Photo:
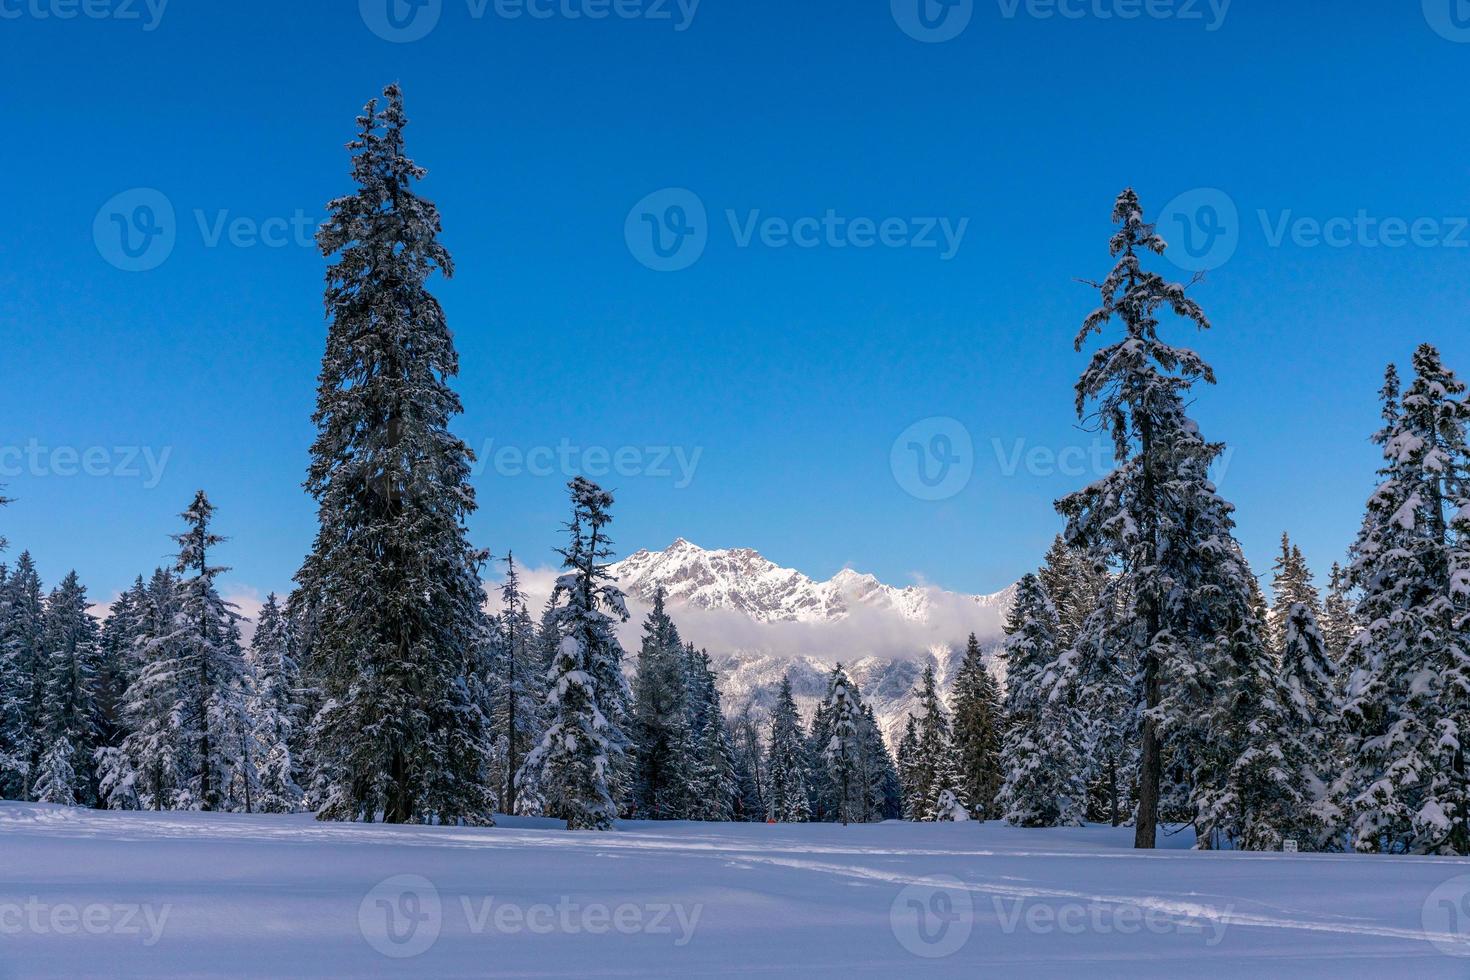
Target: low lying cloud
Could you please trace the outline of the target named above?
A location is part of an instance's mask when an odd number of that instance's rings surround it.
[[[935,648],[962,649],[971,631],[988,647],[1001,638],[1005,612],[1004,605],[981,605],[968,597],[925,586],[929,593],[928,618],[922,622],[909,620],[890,608],[851,602],[849,616],[832,622],[760,622],[737,610],[699,608],[671,601],[669,610],[684,639],[713,654],[744,653],[796,657],[806,656],[851,661],[870,656],[892,659],[924,657]],[[533,616],[539,617],[560,572],[550,567],[517,570]],[[650,605],[630,596],[628,602],[630,619],[618,631],[625,650],[636,650],[641,641],[642,624]],[[493,613],[501,609],[499,580],[487,582],[488,607]]]

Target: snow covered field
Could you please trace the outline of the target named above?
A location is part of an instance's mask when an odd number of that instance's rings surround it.
[[[1164,977],[1364,976],[1463,977],[1470,974],[1470,861],[1449,859],[1191,852],[1181,834],[1154,854],[1130,851],[1131,830],[1102,829],[1024,831],[993,824],[782,825],[626,823],[610,834],[562,832],[549,820],[510,819],[491,829],[331,825],[300,816],[109,813],[0,802],[0,977],[165,976],[587,976],[785,974],[796,976],[1079,976]]]

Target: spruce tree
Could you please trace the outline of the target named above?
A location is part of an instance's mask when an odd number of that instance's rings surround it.
[[[734,721],[732,736],[735,750],[737,790],[736,819],[744,821],[764,821],[766,817],[766,794],[767,776],[764,750],[756,722],[748,704]]]
[[[1241,561],[1233,537],[1232,507],[1218,495],[1207,470],[1224,447],[1205,441],[1186,409],[1186,396],[1196,382],[1214,383],[1213,371],[1194,351],[1166,343],[1159,334],[1159,314],[1166,310],[1204,330],[1210,322],[1183,285],[1171,283],[1142,266],[1147,253],[1162,255],[1167,245],[1146,221],[1135,193],[1129,188],[1117,198],[1112,216],[1119,227],[1109,245],[1117,264],[1103,282],[1095,284],[1102,302],[1085,320],[1074,344],[1078,350],[1115,319],[1121,323],[1123,336],[1094,352],[1075,389],[1078,418],[1092,417],[1112,437],[1116,468],[1104,478],[1057,503],[1068,522],[1067,541],[1088,551],[1095,562],[1113,568],[1099,605],[1117,605],[1119,628],[1111,638],[1123,662],[1137,662],[1140,679],[1134,704],[1141,715],[1135,847],[1155,847],[1166,756],[1181,760],[1206,740],[1197,727],[1217,671],[1229,670],[1235,661],[1221,645],[1248,640],[1237,632],[1254,624],[1253,576]]]
[[[136,678],[138,669],[138,647],[143,609],[146,602],[146,587],[140,575],[131,588],[121,593],[111,606],[102,627],[99,640],[101,653],[97,686],[97,694],[101,729],[100,744],[107,747],[117,747],[127,732],[122,707],[127,689]]]
[[[83,778],[75,770],[73,764],[77,753],[69,740],[64,736],[49,743],[38,767],[39,773],[33,791],[36,802],[73,806],[83,802],[77,798],[77,785]]]
[[[89,602],[75,571],[70,572],[47,598],[44,618],[43,643],[45,670],[40,731],[49,750],[50,768],[42,761],[42,777],[48,780],[45,799],[39,786],[34,793],[44,802],[91,804],[98,796],[91,760],[101,734],[97,690],[100,656],[97,625],[87,611]],[[55,782],[64,769],[73,781],[68,789]]]
[[[502,606],[497,637],[501,645],[505,680],[500,706],[504,713],[502,729],[506,734],[507,768],[506,813],[518,813],[521,793],[514,777],[524,762],[525,756],[540,739],[545,726],[542,714],[546,700],[545,671],[537,646],[537,627],[530,614],[526,595],[522,589],[512,554],[507,553],[507,576],[501,590]]]
[[[19,706],[11,708],[21,719],[17,731],[12,729],[13,747],[9,752],[20,761],[12,770],[12,777],[23,775],[24,785],[20,787],[18,798],[30,798],[33,780],[39,775],[41,756],[46,746],[39,734],[42,730],[42,702],[44,694],[46,660],[43,645],[44,621],[44,602],[39,574],[29,552],[22,552],[6,582],[8,614],[0,644],[15,689],[10,697]]]
[[[178,670],[180,640],[178,635],[179,595],[178,582],[169,570],[157,568],[149,582],[140,622],[138,644],[139,672],[124,696],[122,712],[128,731],[119,751],[100,761],[102,792],[109,808],[167,810],[180,806],[187,749],[182,721],[189,707],[183,701],[183,676]]]
[[[1069,703],[1055,691],[1055,666],[1059,653],[1059,619],[1055,608],[1036,574],[1029,574],[1022,578],[1005,626],[1006,638],[1007,687],[1005,709],[1008,725],[1001,755],[1007,771],[999,796],[1004,819],[1017,826],[1042,827],[1081,825],[1086,792],[1077,751],[1072,739],[1077,727]]]
[[[916,741],[910,762],[909,785],[906,795],[906,806],[910,819],[932,821],[949,812],[952,807],[948,801],[941,801],[941,795],[946,791],[963,806],[969,802],[963,795],[961,773],[952,738],[951,723],[939,694],[933,663],[926,665],[915,693],[920,711],[915,721]]]
[[[1241,850],[1279,850],[1284,838],[1312,837],[1312,762],[1306,742],[1309,721],[1305,705],[1297,704],[1289,679],[1278,660],[1263,647],[1264,624],[1253,618],[1219,641],[1219,655],[1230,659],[1218,672],[1202,727],[1211,734],[1208,744],[1199,746],[1193,757],[1198,764],[1195,824],[1198,846],[1209,849],[1226,840]]]
[[[864,818],[864,797],[867,790],[864,754],[865,746],[862,737],[863,714],[860,703],[844,670],[839,663],[832,672],[824,705],[828,725],[824,743],[820,750],[832,803],[831,817],[845,826],[853,820]]]
[[[29,679],[16,653],[6,641],[15,618],[10,570],[0,563],[0,799],[21,799],[25,796],[30,764],[31,733],[26,722],[29,703]]]
[[[290,626],[273,592],[263,605],[252,641],[249,659],[253,674],[253,695],[249,704],[250,719],[253,726],[251,745],[257,755],[251,768],[257,776],[260,794],[254,805],[260,812],[289,813],[301,809],[304,794],[298,782],[299,766],[292,748],[296,728],[300,720],[300,678]]]
[[[624,733],[630,693],[622,671],[622,650],[615,635],[615,624],[629,618],[624,597],[607,568],[611,550],[607,532],[613,495],[579,476],[569,483],[574,515],[566,527],[571,542],[559,551],[566,572],[558,579],[553,596],[552,628],[558,639],[547,706],[548,727],[542,741],[526,760],[551,814],[566,820],[568,830],[608,830],[616,819],[626,776],[623,762],[628,743]]]
[[[1348,730],[1343,794],[1353,823],[1354,846],[1361,851],[1470,854],[1470,805],[1462,739],[1470,666],[1463,615],[1464,589],[1462,503],[1470,470],[1465,428],[1470,422],[1465,386],[1442,362],[1438,351],[1426,343],[1413,354],[1414,380],[1400,400],[1398,373],[1390,366],[1383,390],[1385,426],[1375,438],[1385,454],[1380,484],[1369,500],[1363,527],[1353,548],[1352,582],[1359,591],[1358,621],[1365,625],[1351,642],[1344,712]]]
[[[433,272],[453,275],[452,260],[439,241],[439,211],[412,189],[425,173],[405,155],[403,93],[392,84],[360,115],[358,136],[350,143],[356,192],[332,201],[317,240],[323,255],[337,259],[328,271],[325,297],[329,326],[313,419],[317,429],[306,486],[318,504],[319,531],[298,577],[301,612],[312,624],[307,656],[324,701],[312,724],[313,757],[324,792],[319,819],[491,823],[492,799],[484,776],[490,747],[487,719],[469,689],[484,629],[479,567],[485,556],[466,542],[465,519],[475,508],[469,447],[449,432],[449,421],[463,409],[448,380],[458,373],[458,359],[442,307],[425,286]]]
[[[917,724],[912,712],[906,716],[905,727],[899,742],[896,761],[902,796],[902,813],[905,819],[912,820],[920,819],[915,810],[918,795],[915,783],[918,746]]]
[[[181,576],[177,585],[177,609],[170,645],[172,660],[167,666],[177,684],[181,710],[175,734],[182,744],[176,747],[181,757],[187,759],[181,804],[188,809],[216,810],[237,808],[233,787],[237,776],[249,775],[250,753],[245,749],[250,727],[246,711],[247,675],[236,608],[221,597],[215,579],[229,568],[210,564],[210,553],[227,539],[211,531],[215,508],[200,490],[182,515],[187,529],[172,536],[179,549],[174,571]]]
[[[1000,751],[1004,732],[1004,712],[999,687],[985,665],[976,634],[970,633],[965,655],[957,674],[954,686],[954,740],[961,789],[977,820],[999,818],[997,798],[1003,779]]]
[[[1348,570],[1334,562],[1330,575],[1329,589],[1324,601],[1320,626],[1328,655],[1336,665],[1342,665],[1346,659],[1347,651],[1358,630],[1355,615]]]
[[[542,714],[545,703],[545,670],[538,653],[536,627],[530,616],[513,555],[506,556],[506,575],[501,587],[501,609],[493,624],[493,672],[497,681],[492,713],[493,728],[503,745],[503,779],[500,805],[505,813],[518,814],[523,793],[516,780],[527,753],[539,742],[543,731]]]
[[[716,694],[696,743],[696,764],[689,778],[690,800],[688,815],[690,819],[706,821],[730,821],[735,819],[738,786],[735,755]]]
[[[1284,644],[1287,622],[1297,604],[1305,605],[1315,622],[1321,621],[1323,611],[1319,592],[1312,583],[1312,575],[1299,548],[1292,544],[1288,534],[1282,533],[1281,550],[1273,566],[1272,592],[1273,598],[1268,619],[1268,633],[1273,649],[1279,653]]]
[[[644,623],[644,634],[632,687],[633,695],[632,726],[635,771],[632,808],[635,815],[645,819],[684,819],[698,796],[691,787],[691,760],[702,766],[705,747],[701,741],[697,758],[691,727],[692,713],[687,690],[689,674],[683,642],[665,608],[665,590],[660,586],[655,592],[652,609]]]
[[[806,822],[811,816],[807,774],[808,766],[805,742],[790,683],[790,678],[787,674],[782,680],[773,714],[767,766],[769,785],[767,800],[768,818],[778,822]]]

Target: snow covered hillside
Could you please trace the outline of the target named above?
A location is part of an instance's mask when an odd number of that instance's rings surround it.
[[[994,824],[765,825],[626,822],[611,834],[572,834],[541,820],[517,819],[489,829],[323,824],[310,817],[114,812],[0,802],[0,976],[537,977],[778,975],[831,977],[953,976],[1058,977],[1464,977],[1470,970],[1470,870],[1462,859],[1190,852],[1185,834],[1164,840],[1165,851],[1133,852],[1130,829],[1021,830]]]
[[[926,663],[933,663],[946,693],[969,632],[974,632],[986,648],[993,650],[1002,637],[1002,624],[1014,595],[1014,586],[992,595],[963,595],[928,586],[893,587],[872,576],[845,568],[828,581],[817,581],[799,571],[779,566],[752,549],[706,550],[681,538],[662,551],[641,550],[612,566],[612,571],[637,608],[647,606],[660,585],[667,591],[669,608],[684,637],[709,650],[720,673],[727,712],[737,713],[748,705],[760,712],[771,707],[781,678],[789,669],[799,706],[807,713],[825,691],[825,676],[835,662],[842,662],[859,685],[886,732],[895,737],[912,705],[911,689]],[[630,652],[637,650],[637,616],[624,638]]]

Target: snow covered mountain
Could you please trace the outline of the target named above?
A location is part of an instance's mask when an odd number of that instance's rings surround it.
[[[630,654],[636,650],[641,625],[637,607],[648,607],[658,586],[665,588],[669,609],[685,638],[709,651],[721,676],[726,710],[733,715],[748,707],[761,715],[773,704],[782,676],[789,672],[799,705],[808,713],[825,691],[825,678],[834,663],[844,663],[887,732],[894,739],[912,705],[912,690],[926,663],[932,663],[947,694],[969,633],[974,632],[990,653],[998,645],[1015,587],[990,595],[963,595],[920,584],[901,588],[884,584],[875,577],[846,568],[825,582],[780,566],[751,549],[707,550],[681,538],[662,551],[642,550],[613,565],[611,570],[633,602],[636,615],[624,637]]]

